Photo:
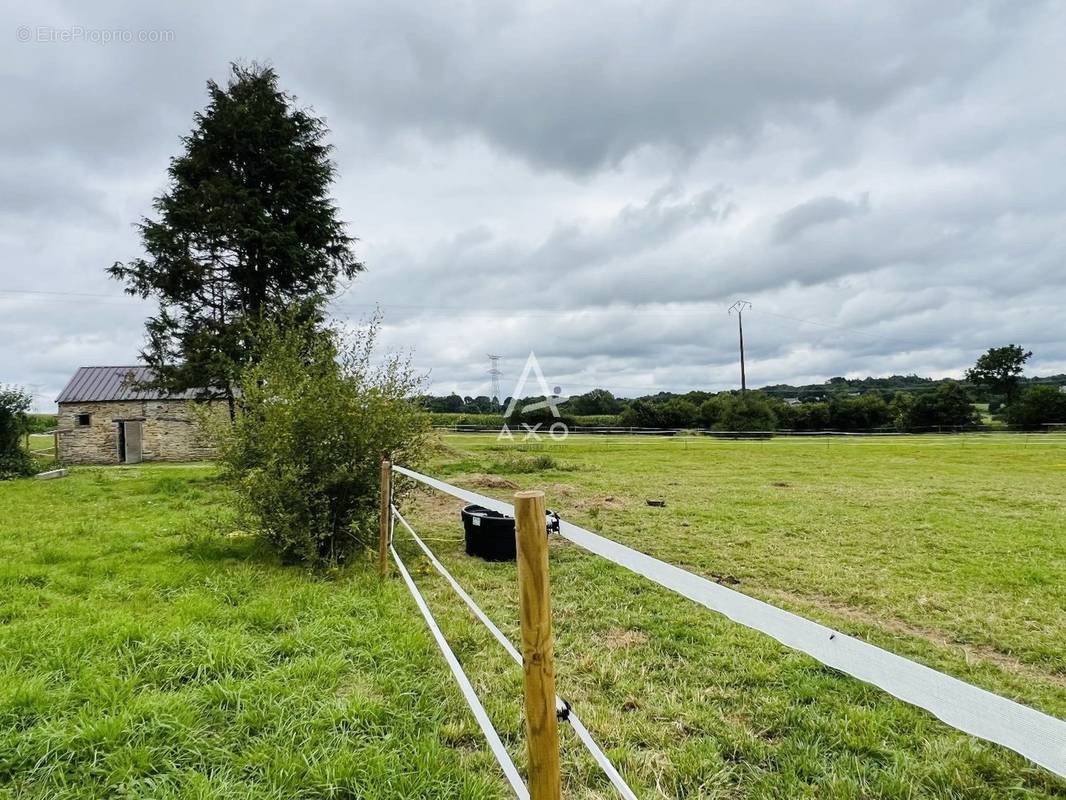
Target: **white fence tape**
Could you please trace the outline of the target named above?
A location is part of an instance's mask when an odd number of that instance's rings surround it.
[[[404,580],[450,668],[464,696],[485,736],[492,751],[519,800],[529,800],[529,792],[522,779],[457,658],[447,642],[426,603],[395,549],[390,546],[391,553]]]
[[[643,576],[741,624],[767,634],[783,644],[807,654],[826,665],[885,690],[900,699],[924,709],[956,729],[1006,747],[1057,774],[1066,778],[1066,722],[812,621],[730,589],[565,521],[560,526],[561,535],[594,553]],[[512,505],[461,488],[399,466],[393,470],[457,498],[513,516]]]

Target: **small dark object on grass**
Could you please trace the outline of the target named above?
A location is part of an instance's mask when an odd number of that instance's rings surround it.
[[[666,507],[666,500],[657,500],[647,499],[646,502],[648,506],[655,507]]]
[[[740,579],[730,574],[724,574],[712,573],[711,576],[718,584],[737,585],[741,583]]]

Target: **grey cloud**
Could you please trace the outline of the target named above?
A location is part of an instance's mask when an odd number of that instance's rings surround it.
[[[1034,11],[1026,4],[979,4],[961,9],[945,4],[903,3],[881,6],[746,4],[584,4],[550,12],[534,2],[507,7],[471,4],[458,13],[452,3],[378,4],[366,2],[324,7],[297,14],[261,14],[254,3],[213,10],[211,24],[183,10],[123,2],[96,14],[98,26],[173,29],[175,42],[155,47],[118,46],[100,60],[100,48],[29,43],[8,49],[8,95],[21,113],[0,135],[5,147],[44,149],[54,145],[121,156],[148,151],[200,104],[204,78],[219,75],[227,59],[244,57],[273,60],[303,100],[315,103],[334,123],[361,126],[377,138],[410,132],[450,140],[473,134],[533,164],[587,175],[651,145],[691,157],[712,142],[755,144],[768,126],[819,126],[819,108],[830,107],[850,116],[868,114],[919,88],[950,96],[963,90],[1010,42]],[[69,25],[72,17],[61,5],[20,14],[15,23]]]
[[[730,296],[767,290],[784,283],[810,286],[884,270],[896,270],[897,280],[951,289],[978,273],[1007,294],[1028,289],[1032,282],[1015,280],[1022,273],[1043,274],[1045,283],[1062,284],[1066,273],[1051,269],[1066,256],[1066,240],[1056,228],[1061,212],[1028,216],[1027,223],[1004,228],[1001,220],[1017,209],[1010,195],[973,203],[968,187],[907,199],[905,205],[890,205],[871,215],[865,195],[854,201],[826,196],[799,205],[752,227],[753,236],[739,237],[722,226],[736,209],[718,189],[667,203],[659,191],[644,203],[631,203],[606,223],[569,223],[550,232],[542,241],[532,244],[480,232],[461,234],[429,250],[423,260],[405,257],[401,271],[424,278],[406,290],[412,303],[433,303],[438,277],[447,274],[448,283],[468,301],[500,305],[500,298],[522,296],[529,301],[564,308],[593,304],[702,301],[723,301]],[[769,230],[769,248],[758,233]],[[802,233],[802,246],[789,246]],[[1003,270],[1003,262],[1014,262],[1013,270]],[[449,265],[465,265],[458,273]]]
[[[34,219],[61,218],[68,224],[91,224],[110,220],[103,193],[83,183],[78,165],[65,163],[49,163],[32,169],[20,164],[10,164],[0,167],[0,214],[15,218]]]
[[[547,239],[525,258],[523,270],[538,270],[556,274],[569,272],[579,265],[585,269],[599,265],[621,255],[629,256],[659,247],[694,227],[723,220],[733,211],[733,206],[723,200],[723,189],[713,189],[675,200],[680,193],[675,186],[657,191],[642,205],[626,205],[602,230],[587,231],[574,224],[556,229]]]
[[[471,8],[457,19],[449,7],[422,6],[417,14],[373,16],[355,32],[338,25],[329,44],[316,50],[322,58],[357,43],[356,52],[388,68],[339,70],[336,80],[363,124],[445,138],[474,133],[534,164],[585,174],[620,162],[641,147],[656,145],[689,156],[713,141],[756,143],[766,126],[817,124],[819,106],[835,107],[846,114],[867,114],[918,87],[949,95],[958,92],[1002,49],[1025,16],[1023,6],[1006,16],[996,4],[959,9],[943,5],[908,3],[880,6],[720,4],[709,5],[612,6],[569,6],[565,14],[548,13],[534,5],[515,7],[505,13]],[[379,26],[385,21],[393,36],[382,36]],[[315,59],[309,68],[322,72],[323,62]]]
[[[559,383],[676,388],[735,384],[735,330],[724,308],[739,295],[752,299],[749,372],[754,382],[913,370],[956,375],[984,346],[1022,340],[1037,351],[1032,370],[1066,369],[1061,310],[1066,296],[1066,199],[1058,166],[1066,161],[1066,107],[1056,101],[1066,58],[1056,37],[1066,23],[1066,9],[1051,3],[740,4],[574,5],[316,2],[297,9],[279,3],[263,14],[251,1],[218,8],[146,5],[128,0],[92,10],[59,1],[0,12],[8,33],[20,24],[174,30],[175,42],[164,46],[16,44],[0,49],[0,77],[11,112],[0,119],[0,288],[97,293],[105,298],[0,296],[0,381],[20,381],[53,393],[77,364],[133,360],[142,341],[146,307],[124,298],[102,269],[140,253],[132,226],[165,183],[165,164],[205,103],[205,79],[225,80],[228,60],[252,57],[274,63],[284,86],[328,119],[340,173],[335,195],[370,269],[334,307],[340,318],[384,303],[389,345],[413,348],[440,388],[472,389],[485,383],[484,352],[504,352],[511,370],[534,348]]]
[[[869,212],[869,195],[865,192],[859,200],[854,202],[831,196],[815,198],[795,206],[779,216],[772,228],[771,237],[774,242],[780,244],[788,242],[800,235],[809,228],[860,215]]]
[[[584,296],[581,290],[590,276],[604,276],[604,288],[609,291],[609,276],[616,260],[639,258],[702,226],[714,226],[727,219],[734,209],[723,188],[708,189],[685,196],[676,185],[656,190],[646,201],[627,204],[607,221],[560,223],[538,242],[530,244],[494,235],[485,225],[466,230],[433,245],[420,263],[403,251],[391,254],[384,269],[389,271],[369,280],[387,279],[392,271],[419,274],[423,279],[407,286],[407,297],[411,303],[429,303],[436,296],[437,282],[446,274],[449,288],[468,300],[489,300],[517,296],[538,297],[564,307]]]

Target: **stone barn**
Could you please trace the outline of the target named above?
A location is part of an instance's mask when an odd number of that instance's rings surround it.
[[[148,461],[190,461],[212,458],[213,452],[194,416],[192,406],[196,393],[193,389],[179,396],[135,388],[135,383],[151,378],[151,372],[143,366],[94,366],[79,368],[57,399],[58,409],[57,449],[59,460],[66,464],[115,464]]]

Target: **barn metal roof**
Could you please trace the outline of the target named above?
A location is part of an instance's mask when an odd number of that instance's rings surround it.
[[[182,393],[172,394],[153,389],[139,389],[132,385],[137,382],[148,380],[152,377],[152,372],[149,368],[141,366],[81,366],[57,398],[57,403],[118,401],[133,400],[170,400],[195,399],[197,392],[193,388]]]

